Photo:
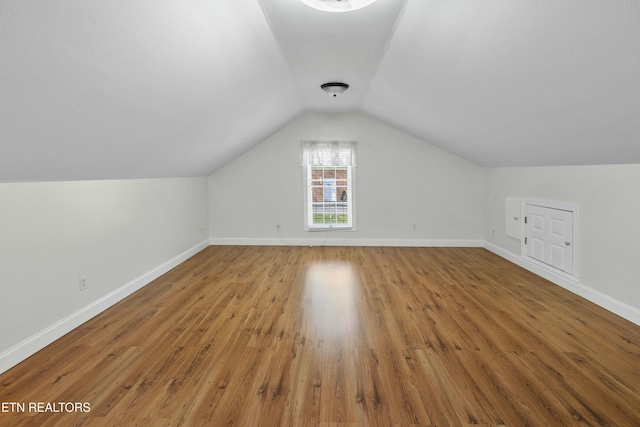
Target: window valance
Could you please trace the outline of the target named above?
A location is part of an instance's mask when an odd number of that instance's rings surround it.
[[[358,166],[357,159],[357,141],[301,141],[301,148],[300,166],[311,166],[315,165],[324,166]]]

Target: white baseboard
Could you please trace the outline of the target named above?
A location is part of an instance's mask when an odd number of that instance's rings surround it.
[[[210,245],[231,245],[276,246],[385,246],[408,247],[483,247],[483,240],[461,239],[359,239],[337,238],[325,238],[322,232],[319,237],[315,238],[213,238],[209,240]]]
[[[493,244],[485,242],[484,247],[488,250],[516,264],[525,269],[554,283],[575,294],[580,296],[613,313],[635,324],[640,325],[640,310],[581,283],[570,279],[526,260],[520,256]]]
[[[12,347],[0,353],[0,374],[8,370],[66,334],[151,282],[205,248],[209,245],[208,241],[204,241],[189,249],[104,296]]]

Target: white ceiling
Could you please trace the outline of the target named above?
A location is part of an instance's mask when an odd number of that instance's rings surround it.
[[[367,112],[411,134],[483,166],[509,166],[640,163],[640,2],[636,0],[562,0],[426,1],[410,0],[362,107]]]
[[[207,175],[306,111],[361,111],[483,166],[640,163],[640,2],[633,0],[379,0],[367,8],[345,14],[315,11],[297,0],[118,0],[48,1],[0,0],[0,181],[91,179]],[[352,85],[348,92],[335,99],[324,95],[318,85],[335,79]]]
[[[272,32],[285,60],[292,71],[295,84],[307,110],[326,111],[356,110],[360,108],[386,49],[406,0],[379,0],[366,8],[347,13],[330,13],[312,9],[298,0],[260,0]],[[350,85],[348,91],[336,98],[328,97],[320,88],[321,84],[335,81],[344,82]]]

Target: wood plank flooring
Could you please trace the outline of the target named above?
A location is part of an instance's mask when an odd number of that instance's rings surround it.
[[[25,412],[16,409],[0,412],[0,426],[459,426],[478,425],[533,426],[640,426],[640,328],[480,248],[265,247],[211,247],[0,376],[0,404],[25,403]],[[91,412],[28,411],[31,402],[88,402]]]

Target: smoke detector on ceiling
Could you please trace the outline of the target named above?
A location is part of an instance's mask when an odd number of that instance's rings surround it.
[[[330,83],[325,83],[320,86],[323,91],[331,96],[336,97],[341,94],[345,92],[349,87],[349,85],[345,83],[339,82],[328,82]]]
[[[330,12],[345,12],[357,10],[363,8],[371,4],[376,0],[300,0],[308,6],[318,10]]]

